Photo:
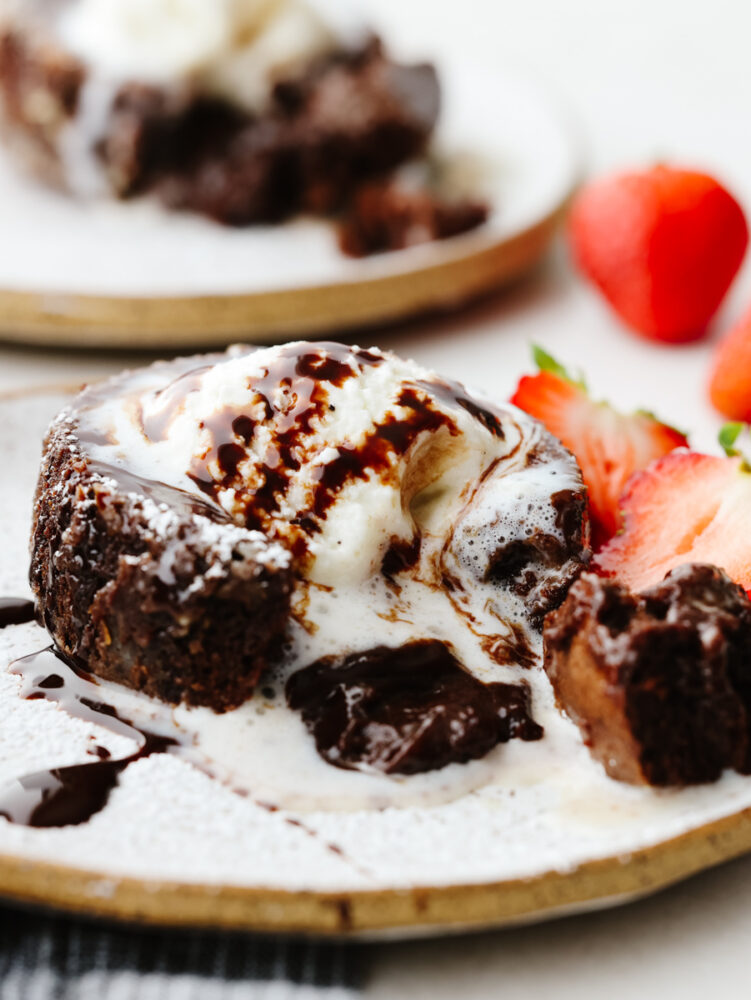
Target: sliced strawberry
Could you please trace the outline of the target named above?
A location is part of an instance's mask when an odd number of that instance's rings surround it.
[[[661,581],[669,570],[684,563],[705,563],[720,567],[747,591],[751,590],[751,471],[741,457],[717,457],[691,452],[677,452],[661,458],[633,477],[621,502],[625,529],[604,547],[594,559],[593,568],[602,575],[613,577],[634,591],[640,591]]]
[[[536,375],[522,377],[511,402],[539,420],[572,451],[580,465],[589,494],[591,520],[595,547],[614,535],[621,523],[619,501],[629,477],[652,461],[688,443],[684,434],[658,421],[652,414],[641,411],[628,415],[619,412],[606,403],[591,400],[583,381],[575,379],[544,351],[534,348],[534,357],[541,371]]]

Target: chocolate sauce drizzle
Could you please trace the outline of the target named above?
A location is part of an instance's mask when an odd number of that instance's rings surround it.
[[[209,430],[213,443],[205,457],[195,461],[188,474],[202,492],[215,500],[221,490],[235,489],[248,528],[267,529],[271,518],[278,512],[289,489],[292,474],[300,469],[305,459],[306,445],[312,433],[312,421],[329,409],[329,386],[342,386],[346,380],[357,376],[364,367],[374,367],[383,363],[383,357],[365,350],[357,350],[335,343],[324,343],[317,345],[289,345],[258,375],[249,379],[248,387],[255,397],[259,417],[227,408],[204,420],[203,427]],[[315,490],[310,512],[302,512],[297,523],[307,531],[318,530],[313,515],[322,516],[347,478],[354,474],[352,457],[342,453],[341,460],[322,467],[325,474]],[[273,421],[273,444],[268,446],[261,462],[253,461],[255,482],[250,491],[239,470],[241,463],[247,459],[259,425]],[[210,470],[216,464],[223,474],[217,478]],[[365,456],[360,459],[359,475],[363,475]]]
[[[35,621],[35,606],[32,600],[9,597],[7,598],[0,598],[0,628],[4,628],[8,626],[29,623]]]
[[[316,742],[319,754],[329,763],[344,768],[372,768],[386,773],[415,774],[483,757],[497,744],[514,738],[540,740],[544,730],[530,717],[530,692],[526,683],[482,683],[464,669],[445,643],[434,640],[418,640],[396,648],[380,646],[338,661],[329,657],[291,675],[285,691],[289,706],[299,712]]]
[[[158,480],[142,477],[124,468],[96,460],[89,460],[89,469],[104,478],[113,480],[123,492],[132,493],[151,500],[158,505],[164,505],[182,515],[197,514],[219,523],[231,523],[231,518],[219,505],[209,500]]]
[[[467,390],[461,383],[438,378],[417,382],[419,387],[449,406],[457,406],[463,409],[476,419],[492,434],[502,440],[506,437],[503,428],[503,422],[505,415],[500,409],[492,408],[487,404],[480,404]]]
[[[211,770],[190,753],[191,740],[186,736],[183,740],[170,724],[170,735],[136,725],[119,714],[115,708],[99,699],[99,685],[96,678],[72,665],[53,645],[14,662],[9,670],[22,678],[21,696],[29,700],[44,699],[58,704],[69,715],[98,725],[114,733],[133,739],[138,748],[126,756],[113,759],[109,749],[94,743],[88,751],[96,759],[89,762],[37,771],[16,779],[5,789],[0,791],[0,815],[12,823],[38,828],[59,827],[83,824],[104,808],[122,773],[131,762],[161,753],[177,753],[211,775]],[[318,832],[294,816],[284,816],[284,822],[313,839],[320,840]],[[321,841],[324,847],[364,874],[371,876],[367,869],[355,864],[335,842]],[[279,812],[279,806],[259,801],[255,804],[270,812]],[[232,789],[238,794],[247,795],[246,790]]]
[[[177,738],[139,727],[120,716],[113,707],[99,700],[97,680],[70,665],[53,646],[17,660],[11,667],[11,672],[23,678],[22,695],[30,700],[43,698],[57,703],[70,715],[99,725],[115,733],[133,738],[138,749],[124,757],[113,759],[105,747],[92,747],[97,759],[90,762],[42,770],[17,778],[0,795],[0,815],[14,823],[37,827],[57,827],[84,823],[104,807],[121,774],[130,763],[157,753],[171,752],[182,747]]]
[[[393,583],[394,577],[415,565],[419,559],[422,540],[419,533],[410,541],[394,539],[391,543],[382,560],[381,572],[384,577]]]
[[[201,492],[215,502],[222,491],[235,492],[236,516],[242,517],[247,527],[267,531],[282,508],[294,475],[306,461],[314,420],[323,418],[331,407],[329,387],[339,387],[368,367],[380,366],[386,359],[375,352],[330,343],[289,345],[247,382],[253,401],[244,411],[228,407],[206,417],[200,426],[210,434],[211,446],[205,455],[195,459],[187,473]],[[389,414],[360,445],[340,444],[336,458],[321,466],[307,508],[298,512],[292,524],[300,530],[300,538],[290,544],[299,556],[305,551],[305,536],[319,531],[329,509],[347,482],[375,474],[384,477],[423,432],[433,432],[443,425],[453,436],[459,432],[454,419],[432,401],[437,397],[448,407],[466,410],[495,436],[503,438],[503,413],[476,402],[460,384],[437,380],[404,385],[395,402],[406,414]],[[164,404],[151,417],[142,417],[143,432],[151,440],[162,440],[188,395],[199,387],[204,369],[198,368],[182,374],[160,393]],[[260,458],[252,452],[259,426],[273,424],[272,440]]]

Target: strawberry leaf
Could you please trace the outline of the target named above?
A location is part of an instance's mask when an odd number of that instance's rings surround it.
[[[751,473],[751,429],[748,424],[741,422],[729,422],[722,427],[718,435],[719,442],[729,457],[741,457],[740,470],[745,473]]]
[[[739,422],[727,422],[721,429],[718,435],[718,440],[720,445],[729,457],[739,456],[740,452],[735,446],[739,437],[746,427],[745,423]]]
[[[586,391],[586,381],[580,372],[578,378],[574,377],[567,369],[550,354],[538,345],[532,345],[533,358],[540,371],[554,374],[566,381],[582,388]]]

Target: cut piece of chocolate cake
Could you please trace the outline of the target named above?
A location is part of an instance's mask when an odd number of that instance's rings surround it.
[[[716,780],[724,769],[733,768],[743,773],[751,772],[751,603],[742,588],[733,583],[720,569],[705,565],[684,565],[670,572],[661,584],[635,595],[615,582],[586,573],[571,588],[563,605],[548,617],[545,624],[545,666],[560,705],[579,726],[593,754],[611,777],[634,784],[685,785]]]

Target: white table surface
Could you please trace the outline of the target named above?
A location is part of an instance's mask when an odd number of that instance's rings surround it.
[[[542,79],[578,120],[593,170],[666,159],[709,168],[723,177],[751,211],[751,141],[748,62],[751,6],[741,0],[631,0],[619,3],[596,0],[525,0],[515,3],[479,0],[450,4],[427,0],[377,0],[377,18],[427,54],[459,50],[474,60],[513,64]],[[458,939],[377,946],[367,997],[437,1000],[544,997],[621,1000],[640,998],[703,998],[720,989],[728,997],[748,997],[751,926],[751,858],[709,872],[650,899],[615,910],[519,929]],[[462,314],[361,338],[394,349],[502,397],[508,395],[527,363],[529,342],[539,342],[570,363],[584,367],[594,391],[627,407],[648,406],[693,433],[697,446],[710,448],[719,422],[703,399],[709,346],[652,349],[623,330],[599,300],[572,275],[562,244],[539,273],[505,295],[483,302]],[[149,359],[144,355],[32,350],[0,344],[0,391],[53,382],[83,381]],[[751,257],[717,321],[715,337],[751,303]]]

